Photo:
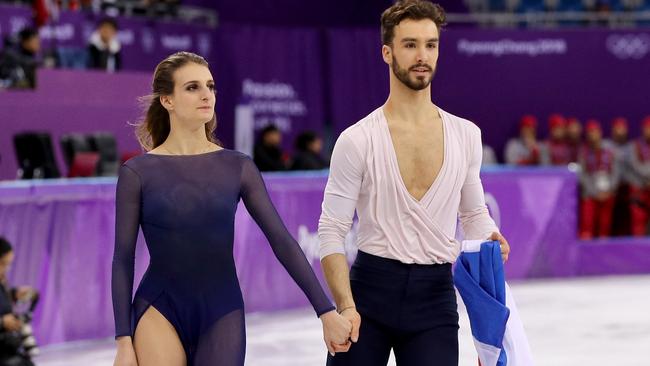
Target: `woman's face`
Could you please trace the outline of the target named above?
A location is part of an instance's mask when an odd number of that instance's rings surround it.
[[[13,263],[14,255],[13,251],[10,251],[0,258],[0,280],[4,280],[11,267],[12,263]]]
[[[188,63],[175,71],[173,75],[174,83],[174,90],[172,95],[160,97],[163,105],[170,112],[170,116],[175,115],[176,118],[184,123],[196,124],[196,127],[201,127],[213,118],[216,98],[215,86],[213,78],[208,68],[205,66],[194,63]]]

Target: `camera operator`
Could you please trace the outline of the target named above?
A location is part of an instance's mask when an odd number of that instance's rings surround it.
[[[0,237],[0,366],[34,366],[26,352],[24,343],[25,337],[24,333],[26,324],[17,316],[13,312],[13,308],[15,301],[28,299],[34,296],[35,292],[31,287],[26,286],[15,288],[10,287],[7,280],[7,274],[14,259],[14,255],[12,247],[6,239]]]

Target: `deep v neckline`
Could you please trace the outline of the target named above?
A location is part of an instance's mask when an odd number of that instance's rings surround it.
[[[443,130],[443,160],[439,171],[435,178],[430,185],[423,196],[419,200],[411,194],[406,185],[399,168],[399,162],[388,124],[388,121],[384,111],[383,107],[379,107],[382,119],[381,123],[384,130],[390,152],[389,154],[393,168],[393,173],[397,178],[398,184],[410,199],[417,204],[425,206],[430,199],[430,197],[436,189],[443,174],[446,169],[448,158],[448,129],[444,111],[438,107],[438,111],[440,116]]]

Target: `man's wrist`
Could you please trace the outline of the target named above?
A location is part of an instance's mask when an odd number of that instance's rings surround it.
[[[356,309],[356,306],[354,305],[350,305],[348,306],[339,308],[338,310],[337,308],[337,312],[340,314],[347,310],[354,309]]]

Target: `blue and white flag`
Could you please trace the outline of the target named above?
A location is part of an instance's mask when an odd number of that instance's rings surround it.
[[[499,242],[463,241],[463,249],[454,269],[454,282],[462,298],[468,313],[474,342],[481,366],[530,366],[534,365],[526,336],[515,303],[505,279]]]

